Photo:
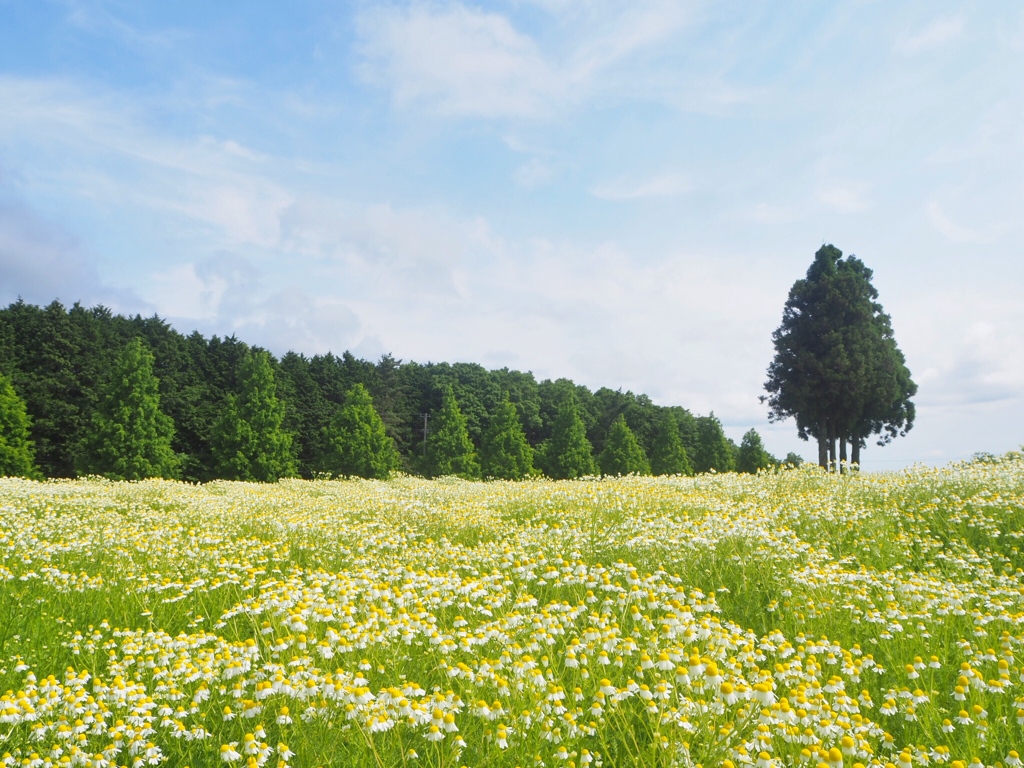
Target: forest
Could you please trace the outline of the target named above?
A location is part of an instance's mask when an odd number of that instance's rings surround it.
[[[286,457],[276,475],[310,478],[365,473],[343,470],[337,434],[345,419],[344,406],[358,399],[358,390],[367,392],[395,454],[391,468],[418,475],[523,476],[542,473],[555,478],[595,474],[690,474],[704,472],[755,471],[781,463],[765,450],[759,435],[751,429],[739,445],[727,437],[716,415],[697,416],[682,406],[658,406],[647,395],[604,388],[592,391],[567,379],[537,381],[532,373],[508,369],[488,370],[474,363],[416,363],[385,355],[373,363],[348,353],[311,356],[290,351],[279,359],[232,336],[183,335],[159,317],[121,316],[102,306],[87,308],[77,303],[68,308],[56,301],[43,308],[20,300],[0,310],[0,372],[24,404],[37,474],[54,479],[106,473],[102,451],[110,448],[97,441],[98,415],[116,397],[118,366],[125,367],[125,349],[138,339],[152,365],[154,394],[174,456],[173,470],[157,473],[197,483],[217,479],[275,479],[243,471],[231,464],[231,449],[224,449],[224,415],[233,411],[246,386],[270,398]],[[496,451],[498,422],[513,412],[510,428],[529,448],[517,474],[487,473],[487,457]],[[486,461],[453,467],[437,458],[442,431],[453,430],[451,440],[468,439],[464,450]],[[259,385],[245,382],[246,360],[266,360],[270,365]],[[582,463],[571,464],[569,453],[582,454]]]

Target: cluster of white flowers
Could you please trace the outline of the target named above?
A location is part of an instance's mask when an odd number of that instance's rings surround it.
[[[2,672],[11,689],[0,698],[2,763],[13,766],[228,765],[400,764],[416,759],[452,764],[597,766],[625,764],[808,766],[1018,765],[1024,722],[1024,589],[1018,545],[1024,526],[1024,463],[835,478],[809,471],[762,475],[508,483],[287,481],[275,485],[0,481],[0,578],[11,615],[26,627],[6,641]]]

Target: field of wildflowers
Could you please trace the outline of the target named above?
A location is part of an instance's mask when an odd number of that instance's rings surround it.
[[[0,480],[0,763],[12,766],[560,766],[898,766],[1019,767],[1024,746],[1024,459],[1008,459],[878,475],[829,476],[812,469],[748,476],[475,483],[452,480],[179,484]]]

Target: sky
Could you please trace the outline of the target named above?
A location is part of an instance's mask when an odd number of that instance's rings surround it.
[[[918,388],[915,428],[889,446],[864,450],[864,469],[889,470],[1011,450],[1024,443],[1024,10],[1020,2],[663,2],[659,0],[509,0],[505,2],[113,2],[0,0],[0,306],[14,301],[101,304],[123,313],[158,314],[182,332],[231,335],[281,354],[353,351],[359,357],[478,363],[649,395],[657,403],[717,415],[736,442],[753,426],[774,454],[817,455],[789,421],[771,425],[760,399],[787,293],[825,242],[866,262]]]

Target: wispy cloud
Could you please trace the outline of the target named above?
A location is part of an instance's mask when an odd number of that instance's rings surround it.
[[[802,212],[793,206],[764,203],[759,203],[741,212],[741,217],[761,224],[774,225],[790,223],[800,218]]]
[[[113,92],[93,92],[85,97],[73,83],[56,79],[24,79],[0,76],[0,101],[6,105],[6,119],[0,129],[0,141],[45,143],[50,154],[75,158],[75,162],[46,167],[36,171],[36,183],[78,190],[86,199],[102,197],[101,204],[129,205],[179,217],[195,230],[201,230],[214,247],[271,246],[280,238],[276,227],[282,210],[292,202],[293,196],[274,176],[283,172],[279,162],[273,169],[267,166],[269,158],[231,138],[217,139],[209,136],[181,137],[148,126],[140,113],[166,106],[159,104],[139,105]]]
[[[950,240],[960,243],[974,243],[981,242],[983,238],[978,232],[954,222],[947,214],[939,202],[932,200],[925,207],[926,216],[931,225],[941,234]]]
[[[941,47],[960,36],[964,28],[964,18],[957,16],[944,16],[934,20],[922,29],[902,36],[895,43],[895,50],[904,55],[910,56]]]
[[[514,181],[519,185],[528,188],[540,186],[550,181],[554,175],[554,170],[549,162],[536,156],[518,167],[513,174]]]
[[[66,3],[68,10],[65,18],[68,23],[92,34],[112,39],[136,51],[151,54],[154,49],[168,51],[188,36],[182,30],[163,28],[156,32],[146,31],[128,22],[121,16],[114,13],[102,4],[81,2],[81,0],[72,0]]]
[[[835,183],[827,185],[819,194],[820,199],[830,207],[843,213],[858,213],[869,209],[871,205],[868,195],[871,188],[871,184],[851,182],[852,183]]]
[[[636,180],[620,179],[596,185],[589,190],[592,195],[600,199],[612,201],[625,201],[649,198],[668,197],[677,195],[690,191],[690,184],[682,174],[668,173],[637,181]]]
[[[359,70],[368,81],[388,89],[396,106],[420,105],[442,114],[491,118],[537,118],[551,115],[604,89],[607,72],[640,52],[666,41],[687,19],[684,7],[676,3],[658,1],[637,3],[543,4],[555,21],[573,29],[572,41],[545,51],[534,38],[516,28],[510,17],[452,2],[440,6],[417,3],[404,7],[373,7],[359,15],[362,62]]]
[[[398,106],[425,102],[441,113],[483,116],[535,116],[548,110],[562,87],[559,76],[551,68],[532,39],[516,30],[506,17],[454,4],[441,9],[418,5],[410,8],[378,7],[361,15],[359,25],[365,62],[362,70],[367,78],[388,88]]]

